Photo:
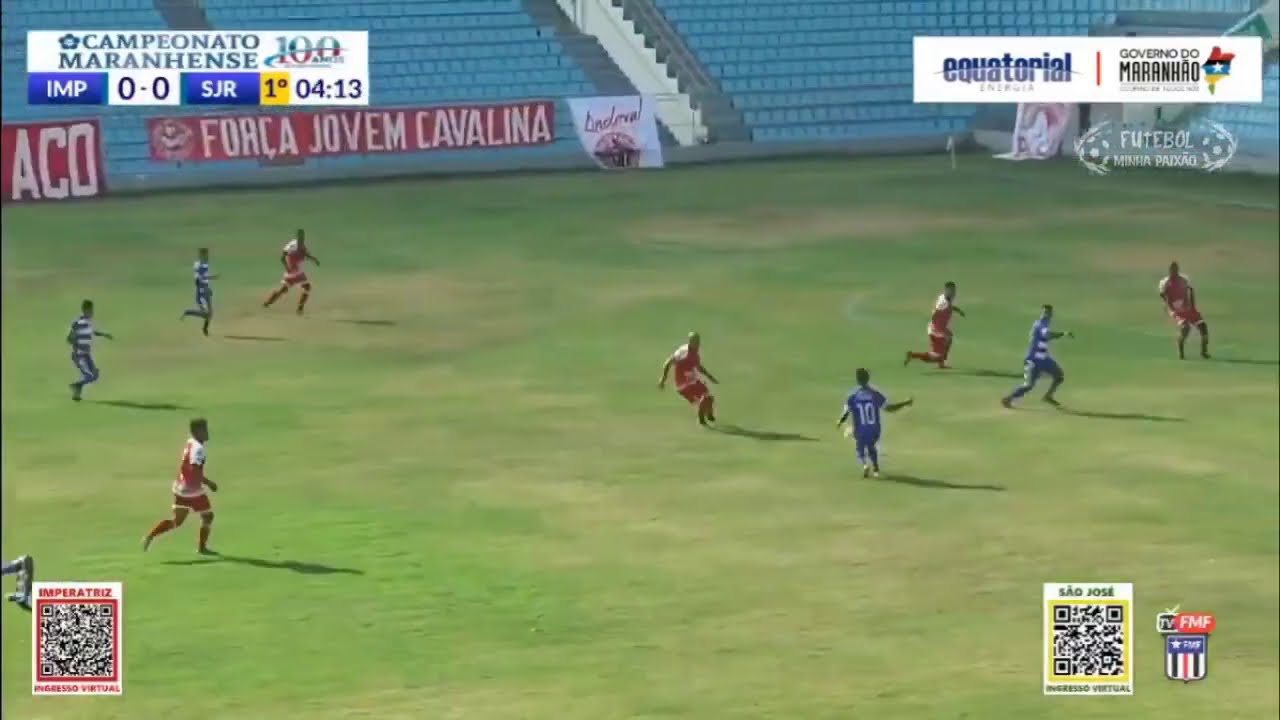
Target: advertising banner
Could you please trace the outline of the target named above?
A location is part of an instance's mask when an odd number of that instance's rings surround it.
[[[994,156],[1001,159],[1020,160],[1032,159],[1037,160],[1052,159],[1059,155],[1064,137],[1070,125],[1076,109],[1075,105],[1059,103],[1029,103],[1018,106],[1017,114],[1010,152]]]
[[[342,109],[314,111],[150,118],[147,122],[152,159],[159,162],[202,162],[252,159],[277,163],[294,159],[355,155],[411,153],[455,149],[497,149],[551,144],[555,138],[555,107],[551,100],[531,100],[488,105],[444,106],[416,108]]]
[[[918,36],[913,39],[913,98],[916,103],[1135,103],[1160,104],[1221,103],[1261,103],[1263,99],[1263,41],[1261,37],[1012,37]]]
[[[104,193],[106,189],[100,125],[97,119],[3,124],[0,157],[3,164],[3,201],[61,200],[94,197]]]
[[[664,164],[656,117],[656,100],[649,96],[627,96],[572,98],[569,102],[576,132],[583,148],[601,168],[611,169],[632,168],[661,168]]]

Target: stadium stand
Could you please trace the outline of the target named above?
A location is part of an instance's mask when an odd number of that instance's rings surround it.
[[[945,133],[966,128],[975,113],[971,105],[912,105],[911,75],[912,37],[918,34],[955,35],[1085,35],[1091,26],[1114,22],[1117,12],[1132,10],[1190,10],[1245,13],[1251,8],[1251,0],[887,0],[652,0],[744,115],[755,141],[780,141],[890,137]]]
[[[1260,105],[1213,105],[1207,114],[1210,119],[1221,123],[1233,133],[1239,142],[1241,152],[1259,156],[1274,156],[1280,143],[1280,64],[1273,62],[1266,67],[1264,78],[1264,103]]]
[[[214,29],[332,29],[371,31],[370,65],[371,104],[389,106],[471,103],[524,98],[561,98],[596,94],[580,67],[563,51],[553,31],[536,26],[517,0],[418,0],[414,2],[352,2],[348,0],[312,0],[302,6],[292,0],[204,0],[204,10]],[[84,115],[84,108],[26,107],[25,68],[25,32],[30,29],[73,28],[165,29],[166,23],[151,0],[4,0],[4,115],[6,119]],[[104,112],[109,173],[157,175],[175,167],[151,162],[143,117],[159,114],[156,109],[95,108]],[[557,109],[557,146],[496,151],[511,154],[535,154],[577,147],[567,107],[562,101]],[[201,171],[222,172],[256,166],[249,162],[211,165]],[[314,160],[325,165],[362,162],[358,156]],[[202,114],[208,109],[175,107],[166,114]],[[457,151],[453,158],[473,151]]]
[[[1117,13],[1152,10],[1245,13],[1252,0],[738,0],[652,0],[742,113],[755,141],[860,139],[950,133],[969,128],[975,108],[962,105],[914,105],[911,101],[911,39],[915,34],[1072,35],[1115,20]],[[597,93],[580,66],[564,50],[554,31],[536,24],[519,0],[309,0],[304,6],[292,0],[202,0],[211,27],[223,29],[363,29],[371,31],[371,96],[374,105],[402,106],[539,97],[563,98]],[[3,7],[3,115],[8,120],[86,115],[84,108],[26,105],[25,32],[31,29],[165,29],[167,23],[152,0],[5,0]],[[162,174],[174,167],[150,161],[143,117],[156,114],[156,109],[94,108],[103,119],[110,174]],[[1266,103],[1261,106],[1214,106],[1208,115],[1237,132],[1243,146],[1275,153],[1280,102],[1280,72],[1273,63],[1266,74]],[[551,147],[495,151],[512,154],[562,151],[576,144],[563,101],[557,112],[557,144]],[[248,161],[207,166],[206,172],[232,171],[255,165]],[[316,160],[323,164],[360,163],[359,156]],[[201,113],[201,108],[173,108],[165,113]]]

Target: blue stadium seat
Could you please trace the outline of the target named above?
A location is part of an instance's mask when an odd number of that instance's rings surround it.
[[[964,35],[1085,35],[1092,24],[1113,23],[1118,12],[1141,10],[1175,10],[1244,13],[1252,9],[1255,0],[653,0],[742,113],[757,142],[902,136],[917,132],[946,134],[963,130],[975,115],[974,107],[957,105],[913,106],[910,73],[913,36],[923,34]],[[1250,111],[1222,109],[1250,137],[1270,138],[1276,145],[1275,67],[1269,71],[1268,104]]]
[[[1209,111],[1209,118],[1221,123],[1231,131],[1239,141],[1241,150],[1258,154],[1275,155],[1277,146],[1277,137],[1280,132],[1280,65],[1272,63],[1264,71],[1264,103],[1260,105],[1213,105]]]

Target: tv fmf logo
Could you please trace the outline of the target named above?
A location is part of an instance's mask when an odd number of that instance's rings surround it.
[[[1188,683],[1205,679],[1208,671],[1208,640],[1216,625],[1216,619],[1213,614],[1200,612],[1182,612],[1176,607],[1157,614],[1157,631],[1164,636],[1166,651],[1165,669],[1167,679]]]
[[[329,67],[344,64],[349,51],[345,50],[338,39],[332,36],[322,36],[314,40],[309,35],[276,36],[276,53],[263,58],[262,63],[265,67],[283,69]]]
[[[1070,83],[1074,74],[1072,53],[1053,54],[1046,52],[1038,56],[1016,56],[1011,53],[1005,53],[1000,56],[976,57],[944,57],[941,73],[947,83],[980,83],[1005,86],[1012,84],[1025,84],[1039,82]]]

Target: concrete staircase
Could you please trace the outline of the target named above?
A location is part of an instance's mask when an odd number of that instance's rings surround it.
[[[595,37],[582,33],[560,8],[555,0],[521,0],[525,10],[539,26],[552,28],[569,56],[575,60],[601,95],[636,95],[638,91],[628,78],[614,63]],[[667,127],[659,120],[658,127],[660,140],[664,146],[675,146],[677,142]]]
[[[633,22],[644,38],[647,46],[655,50],[660,61],[665,63],[669,71],[679,84],[681,91],[690,94],[695,107],[701,110],[703,123],[707,126],[709,142],[737,141],[751,141],[751,136],[743,117],[715,79],[705,69],[658,8],[649,0],[610,0],[614,6],[622,9],[625,17]]]
[[[153,0],[154,5],[172,29],[177,30],[210,30],[214,29],[198,0]]]

